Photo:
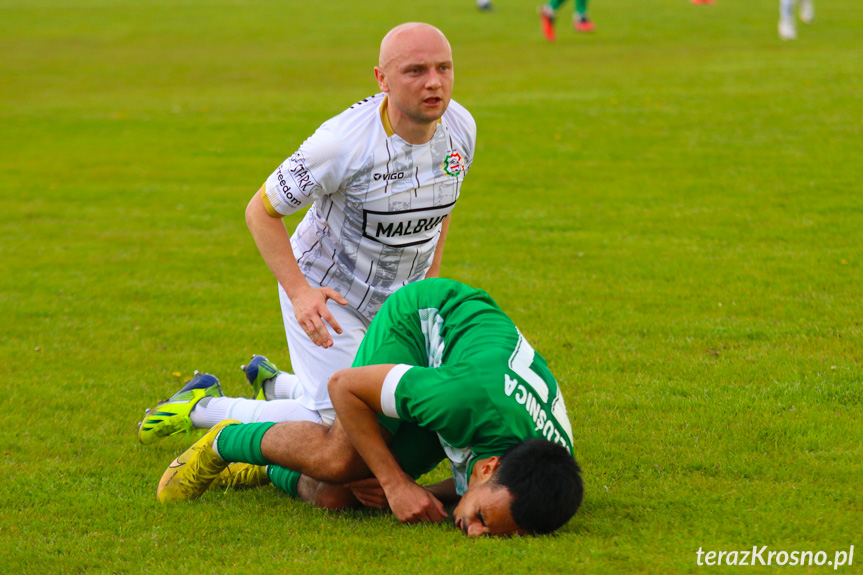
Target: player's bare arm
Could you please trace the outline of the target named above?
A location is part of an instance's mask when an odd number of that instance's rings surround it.
[[[452,504],[457,503],[460,499],[456,489],[454,480],[452,477],[437,483],[425,486],[426,489],[436,498],[444,504]]]
[[[351,491],[352,495],[361,503],[365,506],[381,509],[388,509],[388,504],[385,493],[378,480],[373,477],[372,477],[349,483],[344,486]]]
[[[382,413],[380,398],[383,382],[394,364],[386,364],[353,368],[336,372],[330,379],[329,392],[342,426],[356,449],[380,483],[386,495],[390,508],[400,521],[409,523],[420,522],[438,522],[447,516],[442,503],[430,492],[417,484],[404,473],[389,449],[380,431],[377,414]]]
[[[330,287],[312,288],[303,275],[294,256],[288,233],[280,217],[275,217],[268,213],[261,197],[262,191],[258,191],[251,200],[246,209],[246,222],[262,257],[291,300],[295,315],[302,329],[315,344],[325,348],[331,347],[333,343],[332,338],[326,326],[328,323],[338,334],[343,331],[326,306],[327,299],[331,299],[342,305],[347,305],[347,301],[337,292]]]
[[[359,502],[366,506],[382,509],[389,508],[385,493],[378,479],[373,477],[349,483],[345,485]],[[432,495],[444,504],[456,504],[460,499],[455,487],[455,483],[452,477],[437,483],[424,486]]]
[[[435,251],[434,257],[431,265],[425,277],[427,278],[440,277],[440,268],[443,255],[445,241],[448,231],[451,215],[448,215],[443,221],[441,227],[440,236]]]

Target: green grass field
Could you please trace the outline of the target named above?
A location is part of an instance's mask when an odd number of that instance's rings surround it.
[[[837,571],[863,573],[863,376],[863,251],[863,57],[863,4],[855,0],[818,1],[818,20],[790,44],[777,40],[777,0],[718,1],[716,6],[694,6],[687,0],[596,0],[590,9],[599,31],[585,37],[567,27],[571,2],[565,7],[554,46],[541,39],[535,3],[499,0],[495,14],[477,13],[472,1],[276,2],[269,0],[0,0],[0,280],[2,415],[0,486],[0,571],[7,573],[628,573],[761,572],[826,573],[834,567],[698,567],[695,551],[748,549],[836,551],[857,547],[854,563]],[[268,174],[323,121],[378,89],[372,76],[379,40],[390,27],[407,20],[429,21],[448,33],[456,59],[455,98],[471,110],[480,126],[477,156],[453,219],[442,274],[488,290],[549,362],[565,393],[587,491],[583,509],[556,537],[469,541],[452,526],[401,526],[391,515],[369,512],[327,513],[283,497],[273,489],[205,496],[195,503],[162,507],[154,498],[159,475],[192,438],[176,437],[147,448],[136,443],[136,425],[145,408],[176,391],[195,368],[217,374],[230,395],[248,393],[238,366],[256,352],[289,365],[274,283],[244,226],[243,207]]]

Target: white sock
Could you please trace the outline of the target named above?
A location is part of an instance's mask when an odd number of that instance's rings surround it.
[[[780,0],[780,16],[782,19],[789,20],[793,19],[794,15],[794,5],[796,4],[796,0]]]
[[[302,392],[298,376],[292,373],[284,372],[279,372],[275,377],[264,382],[264,386],[265,395],[268,400],[277,399],[297,399]],[[273,387],[272,390],[268,390],[268,384],[272,382]]]
[[[322,421],[317,411],[310,410],[301,405],[298,401],[288,399],[282,400],[264,401],[241,398],[220,397],[212,399],[205,405],[201,402],[193,409],[190,415],[193,425],[197,428],[209,428],[226,419],[235,419],[243,423],[297,421],[310,421],[318,423]]]
[[[258,402],[264,404],[257,414],[257,421],[262,422],[308,421],[320,424],[322,420],[320,415],[317,411],[311,410],[301,405],[298,400],[288,399]]]
[[[224,459],[221,455],[218,450],[218,440],[221,434],[221,430],[214,440],[212,448],[215,453],[218,457],[224,461]]]
[[[190,418],[194,426],[201,429],[207,429],[212,427],[221,421],[232,418],[228,414],[232,405],[238,402],[247,401],[255,401],[242,398],[219,397],[215,397],[205,401],[208,398],[201,399],[190,413]],[[253,421],[244,421],[240,420],[244,423],[248,423]]]

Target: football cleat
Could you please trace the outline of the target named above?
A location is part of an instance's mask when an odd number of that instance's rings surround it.
[[[714,2],[714,0],[691,0],[693,4],[700,5],[712,5]]]
[[[799,6],[799,17],[802,22],[806,24],[810,24],[815,20],[814,5],[812,0],[801,0]]]
[[[549,5],[543,5],[540,10],[541,23],[543,36],[545,37],[548,42],[554,42],[556,39],[556,35],[554,25],[554,18],[555,16],[554,11]]]
[[[595,30],[595,25],[585,16],[577,16],[573,21],[573,25],[576,30],[580,32],[591,32]]]
[[[269,484],[270,482],[266,469],[266,466],[254,465],[246,463],[231,463],[228,467],[224,469],[214,481],[210,484],[210,489],[244,489],[261,487]]]
[[[248,365],[240,365],[243,371],[247,380],[253,389],[252,399],[266,400],[265,394],[263,388],[263,382],[276,376],[280,371],[276,366],[265,357],[260,355],[253,355],[251,360]]]
[[[236,420],[224,420],[215,426],[206,434],[171,463],[160,480],[157,490],[157,501],[164,503],[195,499],[201,496],[215,479],[228,467],[229,463],[220,458],[213,448],[216,438],[223,429],[229,425],[241,423]]]
[[[193,430],[194,427],[189,416],[192,410],[199,401],[205,397],[222,397],[223,393],[218,379],[214,375],[200,373],[196,370],[194,377],[185,384],[183,388],[169,399],[159,403],[154,407],[146,410],[143,421],[139,423],[138,432],[139,441],[145,445],[154,443],[164,437]]]
[[[783,40],[793,40],[797,38],[797,34],[795,22],[790,19],[784,19],[784,18],[779,21],[778,27],[778,31],[779,37]]]

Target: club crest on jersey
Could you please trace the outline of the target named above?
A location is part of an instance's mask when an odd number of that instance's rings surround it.
[[[464,167],[461,154],[458,151],[454,150],[447,154],[442,163],[441,167],[445,173],[451,176],[457,176],[464,171]]]

